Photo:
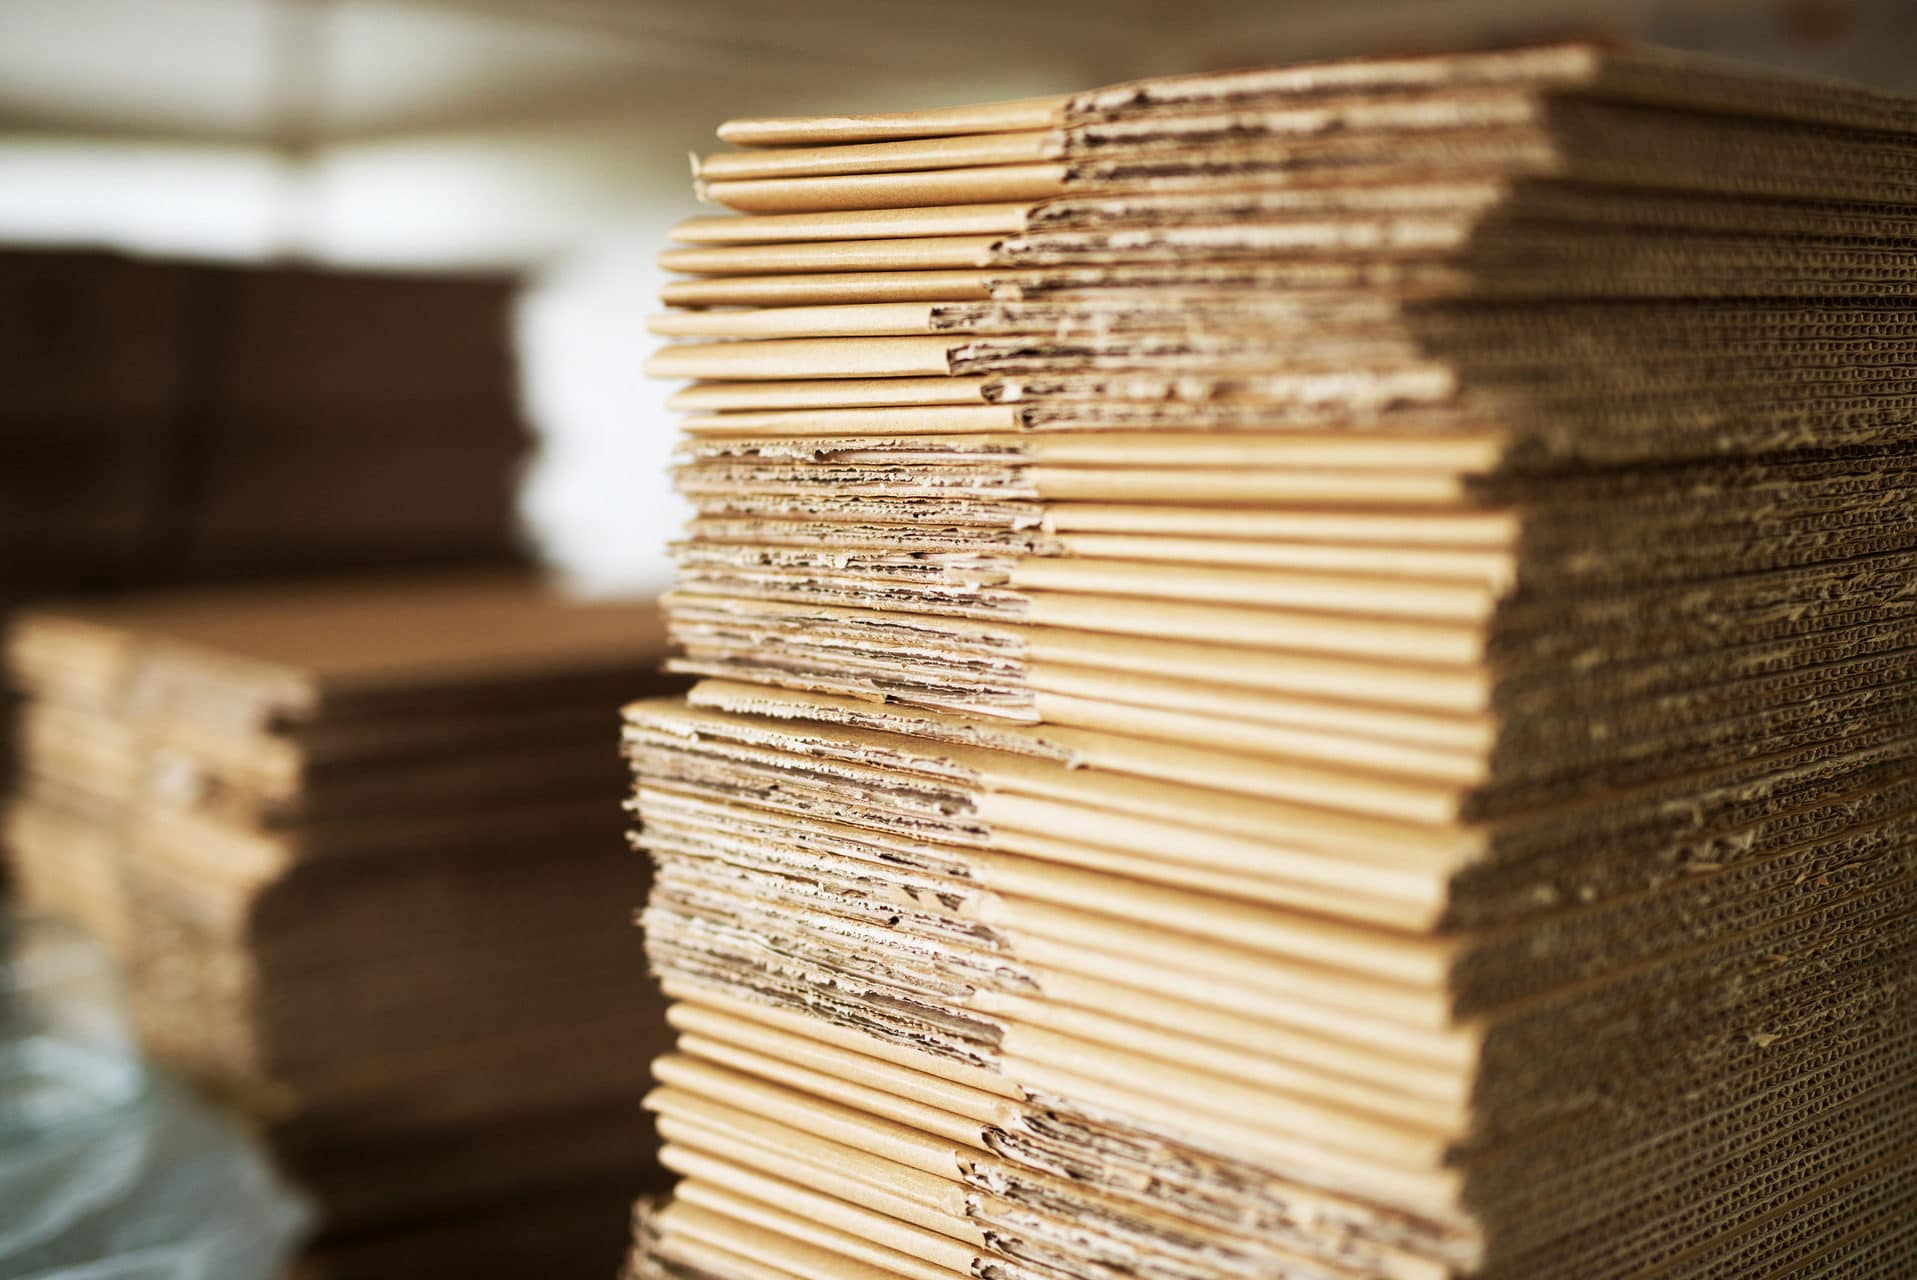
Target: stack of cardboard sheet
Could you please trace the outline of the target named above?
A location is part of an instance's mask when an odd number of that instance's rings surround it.
[[[516,472],[528,443],[508,341],[512,281],[502,276],[430,277],[140,260],[100,252],[0,251],[0,557],[0,616],[32,600],[101,592],[376,571],[522,564],[515,509]],[[7,711],[0,707],[0,774],[10,774]]]
[[[113,945],[128,971],[132,1010],[148,1051],[255,1117],[285,1172],[317,1195],[324,1227],[306,1269],[314,1276],[605,1275],[621,1253],[625,1204],[650,1181],[652,1147],[630,1074],[664,1039],[659,1009],[640,976],[630,913],[644,870],[619,837],[615,735],[617,698],[653,677],[664,640],[653,604],[572,604],[520,579],[464,578],[160,597],[25,614],[11,636],[10,668],[27,693],[21,744],[27,778],[7,824],[18,891],[29,905],[76,916]]]
[[[1913,406],[1917,406],[1917,105],[1668,55],[1569,46],[1153,80],[1063,99],[891,116],[735,121],[698,172],[706,196],[750,216],[693,219],[671,252],[659,374],[690,379],[680,484],[696,508],[668,615],[694,694],[629,707],[626,740],[656,881],[644,923],[680,1038],[652,1093],[677,1198],[639,1216],[632,1275],[751,1280],[825,1276],[1093,1278],[1898,1275],[1917,1246],[1917,1033],[1908,998],[1917,923]]]
[[[514,515],[515,468],[528,443],[508,343],[512,282],[504,277],[426,277],[135,260],[102,253],[0,252],[0,373],[10,390],[0,406],[0,598],[284,576],[304,572],[500,563],[517,557]]]

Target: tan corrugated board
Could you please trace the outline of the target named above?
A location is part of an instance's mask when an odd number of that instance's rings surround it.
[[[733,245],[679,248],[662,251],[657,260],[660,268],[692,274],[737,275],[868,272],[873,271],[935,271],[992,266],[997,238],[988,236],[950,236],[770,245]]]
[[[902,112],[733,119],[718,126],[721,139],[736,146],[782,146],[864,142],[1043,129],[1061,119],[1069,99],[1066,94],[1009,101]]]
[[[1008,234],[1024,229],[1034,205],[1026,203],[994,205],[966,205],[926,208],[739,217],[713,216],[688,219],[673,227],[673,240],[689,244],[783,243],[817,240],[857,240],[902,237]]]
[[[1067,189],[1067,168],[1057,164],[1006,164],[987,167],[869,175],[752,179],[701,183],[701,197],[743,212],[770,214],[1024,202],[1056,195]]]
[[[758,148],[750,150],[709,154],[694,161],[694,179],[710,182],[958,169],[995,165],[1029,164],[1056,158],[1063,148],[1059,136],[1052,130],[1028,130],[866,143],[843,143],[819,147]]]
[[[668,305],[680,307],[819,305],[906,302],[939,302],[987,299],[998,275],[979,271],[927,270],[829,273],[807,273],[761,276],[716,276],[672,281],[661,287],[660,299]]]

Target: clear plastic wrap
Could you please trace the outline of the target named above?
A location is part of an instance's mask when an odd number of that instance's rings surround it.
[[[305,1205],[279,1181],[246,1134],[176,1085],[142,1065],[121,1009],[111,963],[96,943],[62,921],[0,912],[0,1280],[264,1280],[280,1274],[312,1215]]]

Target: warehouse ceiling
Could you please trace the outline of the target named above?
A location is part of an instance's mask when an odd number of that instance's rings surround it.
[[[1893,82],[1913,74],[1906,53],[1917,41],[1917,7],[1906,0],[1799,0],[1761,5],[1739,0],[1551,0],[1471,0],[1434,6],[1425,0],[1350,0],[1335,6],[1292,0],[820,0],[0,0],[0,129],[300,144],[604,110],[608,104],[700,103],[717,94],[734,110],[780,109],[871,95],[892,103],[958,85],[1017,91],[1035,83],[1061,88],[1141,74],[1336,53],[1538,37],[1571,32],[1631,34]]]

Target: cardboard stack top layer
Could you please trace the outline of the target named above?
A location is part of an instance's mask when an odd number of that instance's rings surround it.
[[[23,615],[12,633],[8,665],[27,695],[21,743],[27,781],[7,821],[17,891],[29,905],[78,917],[113,946],[128,971],[132,1010],[148,1051],[253,1117],[285,1171],[316,1194],[324,1228],[302,1274],[349,1277],[500,1274],[603,1275],[621,1250],[622,1206],[651,1178],[650,1142],[630,1092],[630,1063],[657,1051],[664,1023],[635,976],[630,900],[645,887],[605,799],[619,787],[608,708],[655,669],[664,641],[652,604],[572,604],[518,578],[462,578],[144,598]]]
[[[681,224],[654,372],[691,380],[677,482],[695,506],[668,615],[693,694],[629,706],[625,741],[656,879],[644,923],[680,1036],[650,1098],[679,1191],[639,1217],[631,1274],[692,1280],[810,1277],[1547,1277],[1894,1274],[1913,1248],[1917,1074],[1906,999],[1917,932],[1917,685],[1912,684],[1917,104],[1663,53],[1562,46],[1146,81],[1066,98],[905,115],[735,121],[697,172],[705,196],[738,212]]]

